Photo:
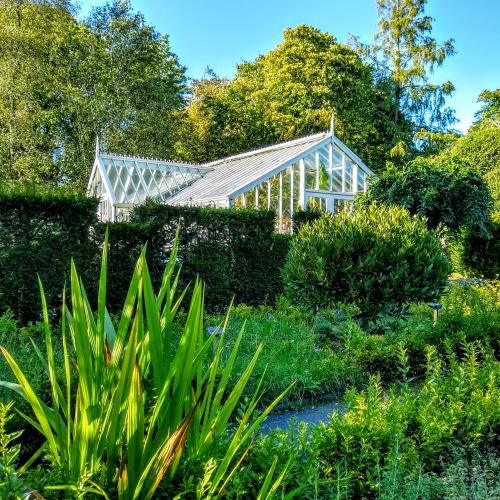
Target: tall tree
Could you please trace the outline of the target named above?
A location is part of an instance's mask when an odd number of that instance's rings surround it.
[[[176,56],[171,52],[168,37],[160,34],[152,27],[145,23],[143,15],[133,11],[128,0],[114,0],[95,9],[80,27],[80,36],[76,38],[70,52],[77,54],[68,67],[66,79],[72,89],[61,110],[61,134],[65,143],[60,160],[71,179],[81,186],[85,186],[93,158],[96,135],[105,149],[126,154],[163,157],[171,157],[176,131],[176,114],[184,103],[185,81],[185,69],[180,65]]]
[[[192,98],[186,111],[179,151],[187,159],[200,161],[328,129],[332,111],[334,111],[336,133],[372,168],[379,169],[384,166],[387,152],[395,135],[391,112],[391,103],[384,82],[375,83],[372,69],[351,48],[337,42],[333,36],[308,26],[303,25],[284,31],[284,40],[275,49],[251,62],[246,62],[238,66],[235,78],[231,81],[219,78],[212,74],[208,78],[195,82],[192,88]],[[403,119],[399,125],[402,136],[410,130]]]
[[[0,0],[0,149],[0,172],[4,180],[62,183],[70,183],[82,189],[86,184],[94,153],[95,140],[98,134],[105,147],[118,152],[167,157],[171,155],[176,132],[176,115],[184,103],[185,71],[171,51],[168,39],[146,24],[142,15],[134,12],[128,1],[114,0],[93,11],[85,22],[78,22],[68,1]]]
[[[58,60],[54,56],[65,41],[69,25],[75,22],[65,2],[2,0],[0,4],[0,177],[4,180],[39,182],[53,181],[57,176],[58,170],[53,157],[56,148],[55,135],[57,120],[58,90],[61,86]]]
[[[496,89],[494,90],[485,90],[478,96],[478,102],[482,103],[480,110],[476,113],[474,127],[493,127],[500,128],[500,89]]]
[[[415,130],[423,129],[433,132],[445,131],[455,120],[453,111],[445,106],[445,100],[455,88],[450,81],[440,84],[431,83],[428,78],[436,66],[441,66],[447,57],[454,54],[454,42],[452,38],[440,44],[431,36],[433,19],[425,14],[425,5],[427,0],[377,0],[379,16],[379,29],[375,36],[374,44],[371,48],[373,54],[377,56],[383,72],[392,81],[393,119],[396,124],[405,118],[412,122]]]
[[[110,148],[140,154],[161,155],[165,156],[171,153],[171,145],[176,127],[171,114],[183,107],[186,88],[185,68],[179,64],[177,56],[171,51],[168,36],[159,34],[154,28],[146,24],[143,15],[132,10],[129,0],[114,0],[110,3],[94,9],[87,22],[104,50],[104,56],[100,83],[103,85],[107,108],[104,137]]]

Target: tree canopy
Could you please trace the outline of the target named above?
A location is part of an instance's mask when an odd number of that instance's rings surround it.
[[[412,121],[416,130],[423,129],[433,132],[445,129],[455,121],[453,111],[449,108],[445,108],[445,98],[455,89],[450,81],[440,84],[431,83],[428,78],[435,66],[441,66],[446,58],[454,53],[454,42],[451,38],[440,44],[431,36],[433,19],[425,14],[425,5],[428,0],[377,0],[379,15],[379,28],[371,51],[377,56],[382,56],[380,60],[383,73],[387,74],[393,83],[393,104],[394,120],[397,124],[402,117]]]
[[[211,159],[262,145],[291,139],[304,135],[329,129],[331,113],[335,112],[335,131],[338,136],[375,170],[381,170],[395,135],[390,99],[384,82],[375,82],[373,70],[355,51],[343,44],[338,43],[332,35],[306,25],[285,30],[283,41],[276,48],[252,61],[239,65],[234,80],[222,79],[213,74],[193,84],[191,101],[185,111],[181,135],[178,144],[178,151],[185,159],[199,161]],[[404,118],[399,126],[401,135],[408,134],[411,128]]]
[[[184,69],[170,50],[168,39],[146,24],[142,15],[133,12],[128,1],[116,0],[93,10],[89,18],[82,22],[78,21],[69,2],[53,1],[3,0],[0,4],[0,148],[0,174],[3,180],[58,184],[70,182],[81,188],[85,186],[93,159],[96,136],[110,149],[118,152],[169,157],[173,151],[175,127],[173,115],[183,106],[186,87]]]
[[[424,14],[425,0],[378,0],[380,23],[373,48],[364,52],[337,41],[333,35],[304,24],[284,31],[282,42],[269,52],[239,65],[233,79],[220,78],[209,70],[205,78],[188,83],[185,69],[171,49],[168,36],[160,34],[132,9],[129,0],[114,0],[94,9],[84,21],[76,17],[77,9],[71,0],[0,0],[0,177],[5,181],[85,187],[90,170],[97,136],[106,150],[120,153],[197,161],[207,160],[329,129],[332,111],[335,115],[335,133],[377,173],[384,171],[388,160],[413,156],[420,146],[433,155],[455,142],[455,133],[441,134],[453,120],[452,113],[444,107],[444,98],[454,87],[450,84],[431,85],[428,74],[454,52],[451,39],[440,45],[432,38],[432,20]],[[481,96],[484,105],[477,122],[498,124],[498,91],[485,91]],[[415,143],[414,133],[420,130]]]
[[[500,89],[491,90],[485,90],[478,96],[478,102],[482,103],[480,110],[475,114],[476,121],[474,125],[475,127],[488,126],[493,126],[500,127]]]
[[[463,162],[483,176],[487,182],[494,201],[494,210],[500,213],[500,88],[493,91],[484,90],[480,95],[478,99],[483,105],[476,115],[476,121],[466,135],[451,143],[450,147],[441,153],[441,157]]]

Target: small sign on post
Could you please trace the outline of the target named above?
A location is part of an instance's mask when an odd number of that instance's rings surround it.
[[[435,302],[430,304],[430,307],[432,307],[434,311],[433,318],[433,324],[435,325],[437,323],[439,315],[439,311],[442,307],[440,303],[439,302]]]

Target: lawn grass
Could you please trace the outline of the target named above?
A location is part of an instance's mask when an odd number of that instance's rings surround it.
[[[244,334],[234,372],[235,378],[242,371],[255,352],[260,343],[264,346],[247,389],[249,394],[253,392],[265,370],[263,385],[264,391],[263,402],[271,401],[294,382],[293,390],[288,393],[285,402],[300,404],[305,400],[319,395],[343,393],[348,387],[360,387],[366,379],[354,363],[341,352],[337,352],[325,346],[307,319],[290,316],[280,310],[262,309],[253,309],[246,306],[239,306],[232,310],[224,339],[224,352],[228,355],[240,330],[244,327]],[[223,316],[210,316],[206,318],[207,325],[216,325],[222,323]]]

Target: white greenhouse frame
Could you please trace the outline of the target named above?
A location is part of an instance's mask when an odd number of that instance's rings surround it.
[[[278,229],[283,232],[290,230],[293,213],[300,208],[312,207],[334,212],[346,203],[350,203],[358,192],[365,191],[373,173],[358,156],[337,138],[332,131],[313,135],[199,165],[145,158],[140,158],[97,152],[87,190],[87,194],[99,198],[99,218],[104,221],[114,221],[126,219],[131,208],[149,198],[173,205],[226,207],[242,207],[262,209],[274,209],[278,217]]]

